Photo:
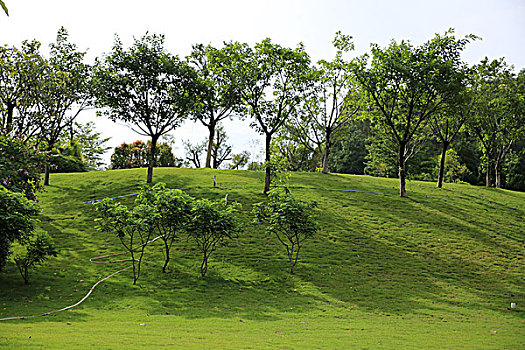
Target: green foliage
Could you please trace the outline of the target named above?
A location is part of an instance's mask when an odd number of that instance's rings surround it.
[[[25,141],[31,136],[38,132],[37,116],[33,112],[35,102],[33,97],[35,92],[38,88],[36,83],[42,74],[42,69],[44,60],[39,51],[40,47],[40,43],[36,41],[24,41],[21,48],[4,46],[0,46],[0,128],[5,130],[15,136],[21,138]]]
[[[310,60],[302,44],[295,49],[289,49],[273,43],[268,37],[251,48],[247,44],[231,43],[224,48],[224,54],[231,57],[230,74],[238,85],[240,90],[244,112],[254,119],[251,125],[258,133],[265,136],[265,163],[269,164],[271,157],[271,144],[272,138],[285,123],[292,114],[296,113],[302,95],[309,85],[309,68]],[[266,167],[264,193],[269,192],[271,179],[271,169]]]
[[[503,171],[506,157],[515,142],[523,139],[525,134],[525,71],[523,70],[516,76],[513,72],[513,67],[508,65],[503,59],[490,61],[487,57],[475,66],[474,89],[475,98],[474,109],[475,115],[469,123],[470,129],[478,138],[483,155],[487,186],[494,184],[498,188],[503,186]],[[494,183],[492,177],[492,170],[494,170]]]
[[[507,166],[505,176],[506,174],[506,187],[513,190],[525,191],[525,141],[521,141],[521,146],[520,144],[516,149],[511,151],[508,156]]]
[[[334,137],[332,150],[329,157],[329,169],[331,172],[352,174],[364,174],[365,164],[365,160],[368,153],[366,146],[368,143],[367,139],[370,133],[368,123],[365,121],[351,121],[341,129],[340,133]],[[384,170],[379,172],[384,175]]]
[[[35,219],[39,212],[37,204],[33,201],[29,200],[19,193],[12,192],[0,186],[0,272],[4,266],[10,253],[11,246],[13,242],[26,240],[31,231],[35,228]]]
[[[140,134],[151,138],[152,152],[148,158],[148,169],[147,182],[151,183],[158,139],[178,126],[189,113],[197,108],[196,104],[201,87],[194,70],[176,56],[169,54],[164,47],[164,36],[146,34],[141,39],[136,39],[130,49],[125,49],[117,36],[112,51],[96,68],[94,91],[97,106],[106,107],[101,113],[114,121],[121,120],[130,125],[133,130]]]
[[[101,133],[96,131],[94,122],[90,122],[83,124],[76,122],[70,126],[68,132],[61,135],[60,143],[64,149],[73,146],[78,148],[78,153],[75,154],[85,163],[87,170],[99,170],[104,165],[103,156],[111,147],[106,147],[105,143],[111,139],[109,138],[102,138]]]
[[[424,134],[423,130],[431,115],[439,111],[445,103],[456,99],[457,95],[463,91],[466,71],[460,58],[460,54],[468,43],[477,38],[471,35],[457,40],[453,34],[453,30],[449,30],[443,36],[437,35],[419,47],[413,47],[409,41],[391,42],[389,46],[383,49],[373,43],[371,50],[371,60],[367,54],[356,60],[354,72],[373,109],[366,116],[382,128],[384,133],[388,133],[393,144],[397,149],[397,165],[399,172],[401,197],[406,197],[405,182],[406,172],[405,165],[407,158],[414,149],[414,139],[422,139],[416,134]]]
[[[0,186],[15,192],[19,192],[30,199],[36,199],[36,191],[40,189],[40,174],[45,162],[45,155],[34,147],[25,145],[20,138],[4,134],[0,134]]]
[[[268,194],[268,201],[254,204],[253,208],[253,212],[258,222],[266,224],[266,232],[276,236],[280,243],[285,246],[290,267],[290,273],[293,274],[298,260],[300,250],[303,245],[304,241],[314,236],[319,229],[319,225],[313,218],[310,212],[317,204],[313,202],[308,203],[295,199],[289,194],[282,193],[272,189]]]
[[[134,280],[132,280],[135,285],[140,276],[142,259],[146,246],[148,245],[155,228],[155,224],[159,217],[158,211],[152,206],[141,204],[129,209],[124,205],[108,198],[106,198],[94,204],[98,215],[97,221],[97,230],[108,232],[116,235],[130,256],[132,263]]]
[[[23,240],[22,245],[24,249],[22,253],[15,254],[14,260],[24,281],[25,285],[29,283],[29,272],[42,264],[51,256],[56,257],[58,253],[54,243],[50,236],[45,232],[40,232],[30,236]]]
[[[199,105],[192,117],[194,119],[199,121],[208,128],[209,134],[207,147],[205,167],[212,167],[212,158],[214,158],[213,168],[217,168],[221,164],[216,160],[222,157],[217,157],[217,145],[221,145],[219,131],[216,129],[220,122],[227,118],[231,118],[235,112],[240,110],[241,98],[239,88],[236,82],[236,77],[231,74],[231,58],[226,54],[224,49],[219,50],[209,45],[198,44],[193,46],[192,53],[187,58],[191,65],[196,69],[202,89],[199,101]]]
[[[456,151],[451,148],[446,151],[446,157],[444,171],[444,180],[448,182],[455,182],[459,181],[465,177],[468,172],[466,165],[460,163],[460,160]],[[442,161],[441,160],[441,155],[438,156],[438,162]]]
[[[186,229],[187,234],[194,240],[203,256],[202,263],[200,269],[203,278],[208,270],[208,261],[210,256],[216,249],[218,245],[224,245],[227,239],[232,239],[241,230],[236,215],[241,206],[237,203],[227,203],[227,198],[222,200],[214,201],[206,199],[199,199],[194,201],[189,220]]]
[[[79,51],[76,45],[68,41],[69,35],[66,29],[61,27],[57,33],[56,42],[50,45],[50,59],[42,60],[40,74],[34,83],[35,87],[31,91],[32,93],[30,97],[34,105],[34,109],[30,114],[35,115],[35,122],[38,127],[38,140],[42,149],[51,152],[58,144],[62,134],[74,121],[80,112],[87,108],[91,103],[90,89],[91,85],[91,67],[84,63],[85,52]],[[45,168],[44,185],[49,185],[50,162],[48,158],[48,163]]]
[[[111,158],[111,169],[121,169],[147,167],[149,163],[148,159],[151,152],[151,140],[146,143],[140,140],[138,140],[130,144],[123,143],[119,146],[115,148]],[[170,144],[163,142],[155,148],[155,165],[159,167],[181,167],[181,161],[174,156]]]
[[[295,123],[292,121],[275,136],[271,145],[273,159],[283,159],[283,165],[289,167],[285,170],[296,171],[314,171],[318,165],[320,156],[318,150],[314,144],[310,143],[308,139],[302,138],[299,133],[291,129],[290,124]]]
[[[249,162],[250,154],[248,151],[242,151],[241,153],[233,155],[231,164],[229,164],[228,168],[230,169],[239,170],[239,169],[244,167]]]
[[[164,243],[165,262],[162,268],[162,272],[166,272],[166,268],[170,260],[170,251],[175,239],[181,232],[185,232],[186,226],[191,216],[194,199],[180,190],[176,189],[167,189],[164,183],[159,183],[151,187],[142,187],[137,197],[136,204],[149,206],[153,208],[157,211],[156,222],[155,220],[154,228]]]
[[[51,164],[50,168],[50,172],[55,173],[85,172],[88,170],[87,165],[83,160],[80,145],[76,142],[74,142],[65,146],[53,149],[50,153],[49,160]]]
[[[321,156],[322,173],[328,173],[329,158],[335,138],[343,126],[347,124],[360,109],[362,100],[358,84],[351,72],[350,65],[342,59],[342,51],[338,51],[335,58],[331,61],[320,60],[316,67],[312,67],[309,76],[312,85],[301,105],[301,112],[292,116],[292,120],[287,125],[289,131],[300,144],[309,149],[313,143]],[[342,41],[351,39],[351,37],[343,36],[339,32],[333,43],[346,51],[354,47],[348,41],[345,46]]]

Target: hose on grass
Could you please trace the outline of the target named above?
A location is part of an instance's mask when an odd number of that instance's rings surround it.
[[[25,316],[15,316],[3,318],[0,318],[0,321],[4,321],[30,318],[46,316],[71,309],[79,305],[87,299],[98,285],[104,281],[120,273],[133,267],[133,264],[124,268],[114,272],[96,282],[90,289],[84,297],[77,302],[73,304],[60,309],[47,312],[41,314]],[[132,259],[124,259],[105,261],[98,261],[98,260],[111,257],[118,256],[128,253],[128,251],[117,253],[111,254],[89,258],[90,263],[105,264],[119,263],[123,262],[132,261]],[[163,237],[165,235],[160,235],[149,241],[138,246],[132,249],[134,250],[138,249]]]

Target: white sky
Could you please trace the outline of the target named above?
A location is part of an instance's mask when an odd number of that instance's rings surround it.
[[[437,33],[442,33],[452,26],[458,35],[473,33],[484,39],[470,44],[463,57],[472,65],[485,57],[494,58],[505,57],[508,63],[514,64],[517,70],[525,68],[525,0],[519,0],[390,0],[258,0],[173,0],[169,1],[153,0],[144,1],[130,0],[4,0],[10,12],[9,18],[0,12],[0,44],[19,45],[24,39],[38,39],[44,47],[55,40],[57,30],[62,26],[69,30],[71,40],[82,50],[87,50],[89,60],[111,50],[114,34],[118,34],[126,46],[132,43],[133,37],[141,37],[145,32],[165,34],[167,50],[182,57],[190,53],[192,44],[201,43],[221,46],[222,42],[233,40],[253,44],[267,37],[284,46],[293,47],[302,41],[313,60],[330,59],[335,52],[331,43],[337,30],[354,37],[357,55],[367,51],[371,42],[385,46],[392,39],[407,39],[419,45]],[[98,130],[111,139],[109,145],[113,147],[124,142],[132,142],[140,137],[129,129],[95,116],[93,111],[85,111],[78,121],[96,120]],[[253,140],[262,139],[244,123],[236,121],[224,124],[235,153],[246,149],[253,153]],[[183,156],[182,139],[191,139],[194,143],[205,138],[207,129],[199,124],[187,123],[173,133],[177,140],[175,154]]]

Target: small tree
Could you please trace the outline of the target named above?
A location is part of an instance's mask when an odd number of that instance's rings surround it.
[[[176,189],[166,189],[165,183],[159,183],[152,187],[143,187],[138,196],[136,203],[152,206],[158,211],[158,215],[154,225],[164,244],[165,260],[162,270],[163,274],[166,272],[166,268],[170,260],[170,251],[178,232],[183,231],[190,217],[192,206],[194,199],[180,190]]]
[[[201,267],[201,276],[204,277],[207,271],[209,257],[216,249],[217,245],[225,244],[225,239],[232,239],[236,233],[240,232],[240,226],[236,218],[236,214],[241,205],[237,203],[228,204],[226,200],[212,201],[205,199],[195,200],[186,230],[189,236],[193,238],[203,255]]]
[[[44,262],[51,256],[57,256],[57,251],[51,237],[45,232],[41,232],[23,241],[22,244],[25,249],[23,253],[15,255],[14,259],[25,284],[28,284],[29,280],[29,272]]]
[[[111,199],[107,198],[94,204],[99,216],[95,221],[98,222],[98,230],[112,233],[117,236],[126,250],[130,253],[133,270],[134,279],[133,284],[135,285],[140,275],[141,264],[145,249],[149,242],[155,227],[155,224],[159,216],[158,212],[153,207],[146,205],[136,205],[133,209],[129,210],[126,206]]]
[[[267,202],[256,203],[253,208],[253,212],[258,222],[266,223],[266,232],[270,234],[274,234],[281,243],[285,246],[290,266],[290,273],[293,274],[298,260],[300,250],[305,240],[313,236],[319,229],[318,223],[315,221],[310,213],[311,209],[317,206],[315,202],[308,203],[295,199],[289,194],[285,194],[272,190],[269,193]]]

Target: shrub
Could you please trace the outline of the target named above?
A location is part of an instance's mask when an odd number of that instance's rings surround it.
[[[289,193],[283,193],[273,190],[268,193],[268,201],[254,204],[253,212],[258,222],[266,224],[266,233],[275,235],[281,244],[285,246],[290,266],[290,273],[293,274],[298,260],[300,250],[305,240],[313,236],[318,231],[319,226],[310,213],[311,209],[317,206],[315,202],[308,203],[294,199]]]
[[[57,252],[54,244],[50,236],[45,232],[41,232],[24,240],[22,244],[24,248],[23,252],[15,255],[14,259],[25,284],[28,284],[29,280],[29,272],[33,269],[40,265],[50,257],[48,256],[57,256]]]
[[[16,240],[24,241],[34,229],[35,219],[38,213],[38,207],[35,202],[27,199],[21,194],[10,191],[0,186],[0,272],[6,262],[11,250],[11,246]]]

